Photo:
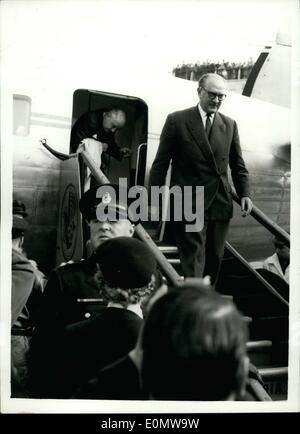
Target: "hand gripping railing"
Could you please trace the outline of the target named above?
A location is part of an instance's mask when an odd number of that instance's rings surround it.
[[[273,234],[280,238],[285,245],[289,247],[290,245],[290,236],[287,232],[274,222],[259,209],[254,204],[250,215],[268,230]],[[226,246],[229,251],[241,261],[270,292],[280,300],[284,304],[288,307],[289,303],[257,272],[228,242],[227,242],[226,241]],[[235,192],[232,192],[233,199],[236,203],[241,204],[241,201]]]
[[[282,302],[285,306],[289,307],[289,303],[275,290],[271,284],[267,281],[249,264],[246,259],[242,256],[227,242],[225,243],[226,247],[230,253],[238,259],[256,278],[258,280],[263,284],[266,289]]]
[[[137,236],[146,243],[153,253],[164,275],[170,283],[176,286],[182,285],[183,280],[158,248],[149,235],[144,229],[141,224],[137,224],[135,230]],[[263,212],[253,205],[253,208],[251,212],[252,217],[269,230],[273,234],[281,238],[285,245],[290,246],[290,235],[263,213]],[[111,182],[104,174],[95,164],[93,160],[90,156],[87,151],[81,151],[80,153],[85,163],[91,171],[94,177],[99,184],[103,184]],[[246,260],[237,253],[229,243],[226,243],[227,248],[231,251],[232,254],[237,255],[242,262],[255,273],[256,277],[276,296],[285,304],[288,306],[288,304],[266,280],[250,266]],[[46,138],[40,141],[46,149],[59,159],[64,160],[72,157],[77,154],[71,154],[71,155],[60,153],[52,149],[47,143]],[[237,195],[233,190],[232,194],[233,200],[239,204],[241,201]]]
[[[175,286],[178,286],[183,283],[183,278],[179,275],[156,245],[148,233],[144,229],[140,223],[135,226],[135,232],[139,238],[147,244],[149,248],[152,252],[155,257],[160,268],[164,276],[165,276],[169,283]],[[90,169],[92,174],[95,179],[100,185],[103,184],[110,183],[109,179],[105,175],[96,165],[90,155],[87,151],[81,150],[80,154],[83,159],[86,166]],[[52,154],[56,157],[61,160],[65,160],[76,156],[76,154],[66,154],[58,152],[48,145],[46,139],[39,140],[43,146]]]
[[[257,207],[253,205],[252,211],[251,211],[250,215],[257,221],[273,234],[279,237],[286,246],[290,247],[290,236],[287,232],[274,222],[265,214],[258,208]],[[235,192],[232,192],[232,196],[234,201],[240,205],[241,204],[241,200],[240,199]]]

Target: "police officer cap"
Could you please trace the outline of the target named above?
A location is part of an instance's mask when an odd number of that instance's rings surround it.
[[[157,264],[154,256],[146,244],[139,240],[128,237],[117,237],[108,240],[98,247],[96,251],[96,260],[99,265],[104,278],[110,286],[124,289],[133,288],[141,288],[147,285],[151,280],[151,276],[155,273]]]
[[[127,211],[127,207],[132,203],[132,199],[128,198],[128,190],[121,185],[113,184],[106,184],[93,187],[84,193],[79,202],[79,208],[84,218],[89,221],[97,218],[101,221],[101,210],[105,213],[106,216],[109,210],[108,216],[116,216],[116,219],[121,218],[128,218]],[[98,207],[100,203],[102,206]],[[97,206],[99,211],[97,213]]]
[[[25,219],[28,215],[26,211],[26,208],[23,202],[19,201],[21,200],[14,199],[13,202],[13,229],[16,230],[25,231],[28,227],[28,223]]]

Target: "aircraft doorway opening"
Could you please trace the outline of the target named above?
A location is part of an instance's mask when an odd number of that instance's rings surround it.
[[[119,161],[106,153],[102,153],[102,159],[105,163],[105,174],[112,183],[118,183],[119,178],[127,178],[128,187],[135,185],[144,185],[145,179],[147,148],[148,110],[146,103],[139,98],[97,91],[79,89],[74,92],[73,99],[72,128],[79,118],[86,113],[96,110],[101,110],[108,111],[113,108],[117,108],[123,110],[126,115],[126,123],[124,127],[116,131],[115,136],[115,142],[120,147],[129,148],[131,152],[130,156]]]

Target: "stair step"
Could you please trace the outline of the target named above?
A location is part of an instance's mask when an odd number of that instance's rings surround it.
[[[254,320],[250,328],[250,332],[251,340],[270,340],[277,342],[286,341],[288,334],[288,317],[283,317],[279,315],[275,317],[270,316],[266,317],[253,317]]]
[[[163,253],[165,254],[170,253],[178,253],[178,250],[176,246],[162,246],[162,245],[160,246],[158,245],[159,250]]]
[[[233,301],[233,296],[229,295],[222,295],[221,293],[222,298],[227,299],[231,301]]]
[[[288,367],[270,367],[266,368],[262,368],[258,370],[264,382],[272,381],[280,379],[287,379],[288,377]]]
[[[248,354],[252,363],[256,366],[261,368],[264,367],[270,366],[271,360],[272,341],[268,340],[260,340],[256,341],[250,341],[246,344],[247,348]]]
[[[288,373],[288,367],[284,366],[280,367],[268,367],[259,369],[259,373],[261,376],[265,385],[267,392],[271,396],[273,401],[286,400],[288,391],[287,389],[288,383],[287,385]]]
[[[174,258],[170,259],[172,258],[168,259],[168,262],[173,265],[180,265],[180,259],[172,259]]]
[[[259,340],[257,341],[251,341],[247,342],[247,350],[250,352],[258,351],[262,351],[264,350],[272,347],[272,341],[268,340]]]
[[[245,296],[233,294],[234,300],[240,311],[249,316],[262,317],[271,316],[269,317],[287,316],[288,311],[284,305],[277,299],[271,295],[263,294],[249,295]]]

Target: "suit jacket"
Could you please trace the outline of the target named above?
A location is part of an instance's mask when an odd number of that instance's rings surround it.
[[[161,134],[159,148],[150,173],[150,186],[164,186],[167,170],[172,159],[171,187],[175,185],[181,186],[204,186],[204,200],[205,218],[213,220],[226,220],[231,218],[233,210],[231,191],[227,171],[230,166],[233,183],[238,195],[242,197],[249,196],[249,175],[242,157],[237,125],[235,121],[219,112],[215,114],[210,134],[210,141],[208,142],[202,120],[197,106],[175,112],[168,116]]]

